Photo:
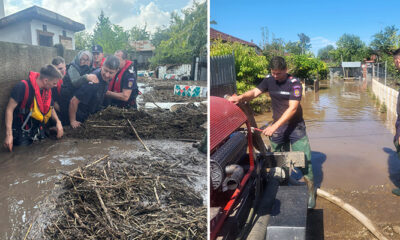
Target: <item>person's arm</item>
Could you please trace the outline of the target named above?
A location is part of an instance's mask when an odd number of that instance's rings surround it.
[[[13,117],[13,113],[18,104],[13,98],[10,98],[6,110],[5,117],[6,135],[4,143],[4,145],[11,153],[13,146],[13,140],[12,127]]]
[[[52,118],[56,123],[57,134],[57,138],[60,139],[63,135],[63,127],[61,121],[60,121],[56,112],[54,108],[52,108],[52,112],[51,116]]]
[[[128,101],[132,92],[132,89],[123,89],[120,93],[109,91],[106,92],[106,96],[111,98],[114,99],[122,101]]]
[[[60,111],[60,107],[58,103],[59,102],[54,102],[54,109],[58,111]]]
[[[237,104],[241,102],[246,102],[250,101],[255,98],[262,94],[262,92],[260,89],[256,88],[253,89],[246,92],[241,95],[237,96],[233,96],[229,97],[228,101],[233,102],[231,103]]]
[[[89,82],[98,83],[99,81],[96,75],[94,74],[85,74],[81,76],[79,72],[74,67],[70,67],[68,71],[68,74],[70,78],[72,85],[76,88],[77,88],[83,85],[84,83]]]
[[[289,100],[289,106],[279,119],[273,124],[264,129],[263,134],[267,136],[272,136],[273,133],[281,126],[287,122],[293,117],[296,112],[299,105],[300,105],[300,101],[296,100]]]
[[[70,125],[74,128],[75,128],[79,127],[81,123],[80,122],[76,120],[76,115],[78,108],[78,107],[80,100],[76,97],[74,96],[71,100],[69,106],[69,113]]]

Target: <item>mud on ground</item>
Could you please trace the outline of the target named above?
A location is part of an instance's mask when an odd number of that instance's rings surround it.
[[[204,124],[207,120],[207,109],[206,105],[201,105],[197,107],[192,104],[179,106],[174,112],[167,110],[158,109],[144,110],[132,110],[122,109],[114,107],[110,107],[89,117],[89,118],[80,128],[68,130],[66,134],[68,137],[92,139],[97,138],[120,139],[137,139],[133,129],[130,124],[131,123],[141,138],[146,139],[154,138],[161,139],[179,139],[200,140],[205,133]]]
[[[207,81],[186,81],[166,80],[151,78],[139,77],[138,82],[143,83],[152,88],[153,90],[147,93],[143,93],[143,101],[146,102],[197,102],[206,101],[208,98],[198,97],[189,97],[185,96],[185,97],[174,95],[174,86],[177,85],[201,86],[206,87],[207,85]]]
[[[399,198],[391,193],[392,186],[388,185],[372,186],[367,191],[348,191],[337,189],[328,189],[327,191],[340,198],[354,207],[367,216],[384,235],[389,239],[396,240],[400,240],[400,227],[399,208],[400,210]],[[315,228],[309,233],[310,239],[341,240],[369,240],[375,238],[360,222],[344,210],[332,203],[318,196],[316,209],[308,213],[309,226]]]

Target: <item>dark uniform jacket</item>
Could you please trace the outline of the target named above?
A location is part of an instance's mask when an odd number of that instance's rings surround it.
[[[98,69],[91,73],[96,75],[100,83],[95,84],[90,82],[83,84],[73,95],[80,101],[76,115],[76,120],[80,122],[84,122],[90,114],[93,114],[102,109],[103,100],[108,88],[108,82],[104,81],[101,75],[101,69]]]

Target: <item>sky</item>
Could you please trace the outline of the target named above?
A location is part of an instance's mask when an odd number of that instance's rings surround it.
[[[373,35],[381,31],[387,26],[394,25],[400,29],[400,0],[373,1],[367,0],[334,0],[282,0],[278,1],[262,0],[245,1],[241,0],[234,1],[230,0],[211,0],[210,5],[210,20],[217,21],[216,25],[213,24],[209,26],[220,31],[242,39],[248,41],[252,41],[259,45],[262,39],[262,33],[261,28],[267,27],[269,31],[269,39],[272,40],[272,34],[277,38],[282,38],[285,42],[290,41],[299,41],[297,33],[304,33],[311,38],[312,50],[316,56],[319,49],[331,44],[335,46],[336,41],[345,33],[352,34],[359,36],[361,40],[367,44],[371,42]]]
[[[147,30],[153,32],[157,27],[168,26],[170,18],[170,13],[175,12],[181,13],[181,9],[187,8],[193,6],[193,0],[110,0],[24,0],[4,0],[5,12],[6,16],[29,7],[36,5],[55,12],[78,22],[85,24],[86,30],[93,31],[98,17],[102,9],[107,17],[109,17],[112,23],[117,24],[123,27],[126,31],[134,26],[143,26],[147,23]],[[203,0],[196,2],[205,2]]]

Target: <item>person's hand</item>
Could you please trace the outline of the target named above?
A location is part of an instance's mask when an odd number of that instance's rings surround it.
[[[232,96],[230,96],[227,100],[235,104],[238,104],[239,103],[241,99],[240,96],[234,95]]]
[[[80,127],[81,123],[80,122],[75,120],[76,121],[71,121],[70,123],[71,127],[75,129],[76,128]]]
[[[4,142],[4,147],[8,149],[11,153],[12,152],[13,144],[13,136],[11,135],[7,135]]]
[[[277,130],[275,126],[273,125],[268,126],[266,129],[263,130],[262,134],[264,134],[266,136],[272,136],[275,131]]]
[[[59,123],[58,121],[56,125],[57,135],[57,139],[60,139],[63,135],[63,127],[61,121],[59,121]]]
[[[88,82],[97,83],[99,83],[99,81],[96,75],[94,74],[88,74],[87,77]]]

